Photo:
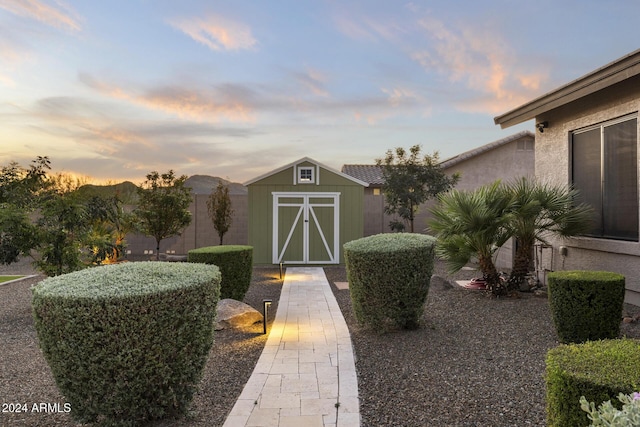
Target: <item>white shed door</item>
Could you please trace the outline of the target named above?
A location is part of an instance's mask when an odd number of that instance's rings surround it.
[[[291,264],[339,264],[339,193],[301,193],[273,192],[273,245],[272,258],[274,264],[282,263]]]

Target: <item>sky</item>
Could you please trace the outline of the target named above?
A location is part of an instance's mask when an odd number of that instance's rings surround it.
[[[213,175],[241,183],[307,156],[338,170],[344,164],[371,164],[391,148],[421,145],[424,153],[439,152],[441,160],[534,127],[533,121],[502,130],[494,124],[493,118],[640,48],[639,0],[430,0],[405,2],[397,0],[219,0],[0,0],[0,167],[16,161],[25,167],[38,156],[49,156],[53,171],[78,175],[93,183],[132,181],[140,184],[150,171]]]

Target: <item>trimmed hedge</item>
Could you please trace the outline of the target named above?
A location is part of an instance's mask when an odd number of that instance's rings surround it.
[[[198,263],[213,264],[219,267],[222,275],[221,290],[221,299],[229,298],[242,301],[251,283],[253,259],[253,247],[244,245],[223,245],[221,246],[213,246],[200,248],[188,251],[188,262]]]
[[[560,271],[548,273],[548,284],[549,302],[552,316],[559,339],[564,343],[580,343],[588,340],[613,339],[619,337],[625,290],[625,276],[616,273],[599,271]]]
[[[610,400],[620,408],[620,402],[616,399],[619,393],[629,394],[640,389],[640,340],[617,339],[612,340],[591,341],[581,344],[562,345],[549,351],[546,358],[547,422],[549,427],[583,427],[590,424],[586,413],[580,409],[580,396],[585,396],[587,401],[600,403]]]
[[[213,325],[219,293],[220,273],[217,267],[182,263],[138,262],[96,267],[45,279],[33,289],[32,307],[39,344],[50,367],[59,389],[71,405],[73,418],[81,422],[94,422],[109,426],[137,425],[147,420],[184,415],[200,380],[214,337]]]
[[[427,235],[404,233],[390,233],[371,236],[349,242],[344,245],[345,260],[353,309],[358,322],[380,331],[393,327],[413,329],[419,326],[428,292],[434,264],[436,238]]]

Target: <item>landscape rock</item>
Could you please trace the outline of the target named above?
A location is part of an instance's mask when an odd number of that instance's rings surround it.
[[[242,302],[231,299],[221,299],[217,305],[217,313],[216,322],[214,328],[216,330],[239,328],[250,326],[256,323],[263,321],[263,315],[252,307]]]
[[[186,262],[189,256],[185,255],[173,255],[161,253],[159,258],[163,261],[170,262]]]
[[[449,281],[446,279],[440,276],[436,275],[432,275],[430,283],[430,289],[445,290],[450,290],[454,288],[453,284]]]

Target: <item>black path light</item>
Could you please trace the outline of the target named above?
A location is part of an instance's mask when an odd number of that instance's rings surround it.
[[[271,305],[273,300],[269,299],[263,299],[263,334],[267,334],[267,325],[268,309]]]

